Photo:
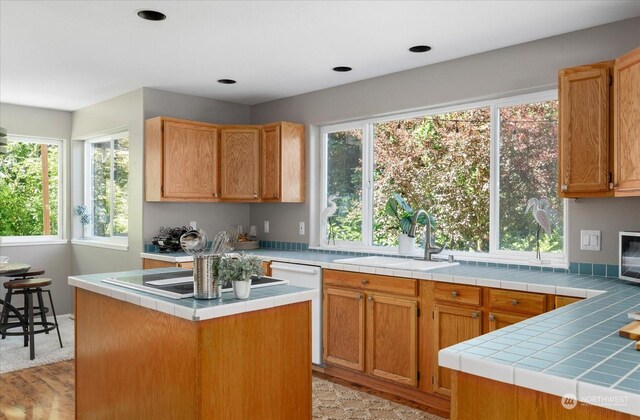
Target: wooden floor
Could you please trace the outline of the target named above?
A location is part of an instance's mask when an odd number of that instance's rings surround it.
[[[65,420],[74,418],[74,364],[71,360],[0,375],[0,419],[20,420],[29,419]],[[423,410],[443,417],[447,414],[402,399],[320,373],[314,371],[314,376],[333,381],[339,384],[382,397],[395,402]]]
[[[0,419],[42,419],[53,420],[74,418],[74,364],[71,360],[13,372],[0,375]]]

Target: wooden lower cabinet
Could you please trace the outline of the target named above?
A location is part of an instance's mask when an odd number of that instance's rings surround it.
[[[367,345],[366,352],[368,357],[367,361],[369,374],[387,380],[414,387],[418,386],[417,345],[418,333],[417,335],[418,304],[416,300],[385,296],[376,294],[369,294],[367,298]]]
[[[346,288],[324,287],[323,314],[323,357],[327,364],[346,368],[388,381],[407,386],[418,387],[418,301],[414,298],[407,298],[372,292],[366,292]]]
[[[347,289],[325,288],[323,296],[323,358],[326,363],[348,368],[364,373],[365,365],[364,355],[365,347],[365,312],[364,293]]]
[[[488,318],[489,322],[489,332],[520,322],[529,318],[530,316],[515,314],[499,313],[493,312],[490,313]]]
[[[476,337],[482,334],[482,313],[479,309],[440,305],[435,305],[433,313],[434,326],[433,345],[434,358],[433,375],[434,392],[444,395],[449,396],[451,392],[451,370],[438,366],[438,361],[437,354],[439,350]]]
[[[555,296],[555,308],[558,308],[566,306],[579,301],[583,300],[583,298],[574,297],[562,296]]]
[[[157,260],[151,259],[143,259],[143,269],[165,268],[170,267],[176,267],[180,268],[189,269],[189,270],[193,269],[193,262],[185,262],[175,263]]]

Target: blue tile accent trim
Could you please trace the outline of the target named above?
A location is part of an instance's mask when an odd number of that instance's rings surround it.
[[[593,275],[593,265],[588,263],[579,263],[579,274]]]
[[[602,264],[593,264],[593,275],[602,276],[606,276],[606,265]]]
[[[463,260],[456,260],[462,265],[482,267],[505,268],[522,270],[561,273],[583,274],[614,278],[618,278],[619,272],[619,267],[615,265],[596,264],[580,262],[569,262],[569,269],[523,265],[509,264],[489,262],[482,262]],[[260,240],[259,243],[260,248],[269,249],[274,249],[290,251],[299,251],[323,253],[344,256],[391,256],[387,254],[368,252],[342,251],[336,250],[327,250],[309,249],[308,243],[287,242]],[[144,252],[151,253],[159,252],[158,247],[150,243],[144,243]],[[396,257],[405,259],[414,257],[397,255]]]

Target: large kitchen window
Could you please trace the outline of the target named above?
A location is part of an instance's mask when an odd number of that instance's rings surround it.
[[[84,235],[87,239],[110,240],[118,242],[126,242],[128,234],[129,192],[129,135],[127,131],[85,141],[85,166],[86,170],[85,185],[85,204],[87,217],[83,218],[86,223]]]
[[[17,136],[8,136],[7,154],[0,155],[0,236],[11,242],[61,238],[62,228],[62,169],[62,140],[56,140]]]
[[[538,242],[544,259],[560,263],[564,257],[564,205],[557,195],[557,108],[556,91],[513,98],[322,127],[322,190],[324,194],[319,207],[321,218],[319,235],[320,245],[347,249],[390,250],[398,249],[399,219],[388,211],[388,201],[395,194],[400,195],[413,210],[425,209],[432,217],[435,241],[457,254],[524,259],[534,257]],[[539,228],[532,211],[545,212],[550,222],[550,234]],[[424,227],[420,224],[418,242],[424,244]],[[531,198],[535,204],[528,208]]]

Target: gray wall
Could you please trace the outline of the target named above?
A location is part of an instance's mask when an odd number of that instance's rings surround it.
[[[144,202],[144,241],[149,243],[152,237],[157,234],[159,227],[170,227],[186,225],[191,221],[196,221],[199,228],[203,228],[211,237],[217,231],[241,224],[246,227],[249,223],[249,204],[215,203],[151,203]],[[249,106],[211,99],[163,91],[155,89],[144,88],[144,119],[163,116],[188,119],[205,122],[227,124],[249,124]]]
[[[70,274],[70,248],[66,243],[60,244],[45,244],[22,246],[8,246],[0,242],[0,254],[9,256],[11,261],[29,263],[35,268],[45,268],[47,277],[52,279],[51,292],[58,314],[69,313],[73,311],[72,289],[67,285],[67,278]],[[71,136],[71,112],[29,107],[0,103],[0,126],[6,128],[9,134],[60,139],[64,140],[65,155],[69,155],[69,140]],[[65,230],[63,225],[63,237],[67,237]],[[69,186],[67,181],[65,186]],[[4,295],[4,291],[0,292]]]
[[[514,46],[328,89],[252,106],[251,111],[251,123],[261,123],[277,120],[287,120],[307,124],[307,150],[319,152],[319,126],[333,123],[398,112],[488,99],[556,88],[558,69],[576,65],[611,59],[640,45],[640,17],[628,20]],[[628,218],[617,218],[603,225],[603,238],[610,238],[620,230],[630,228],[640,229],[640,218],[638,214],[638,199],[604,199],[596,204],[590,200],[579,204],[569,202],[569,260],[580,261],[616,263],[617,250],[607,239],[601,252],[580,253],[577,232],[581,229],[589,229],[606,214],[627,214]],[[302,242],[309,239],[309,235],[299,236],[297,230],[298,221],[309,221],[315,210],[310,208],[308,191],[305,205],[289,205],[285,213],[280,205],[251,204],[251,223],[262,228],[263,220],[270,220],[272,233],[262,236],[270,240]],[[307,181],[310,188],[318,187],[318,164],[311,159],[307,153]]]
[[[71,274],[83,274],[137,269],[141,267],[139,255],[143,248],[143,232],[142,228],[143,216],[143,148],[144,144],[143,121],[143,90],[140,89],[76,111],[72,113],[72,126],[73,152],[71,180],[72,186],[71,206],[81,204],[83,199],[83,175],[82,142],[78,141],[120,128],[129,129],[129,214],[128,251],[108,249],[76,244],[72,245],[71,260]],[[73,237],[77,238],[81,236],[81,227],[74,216]]]

